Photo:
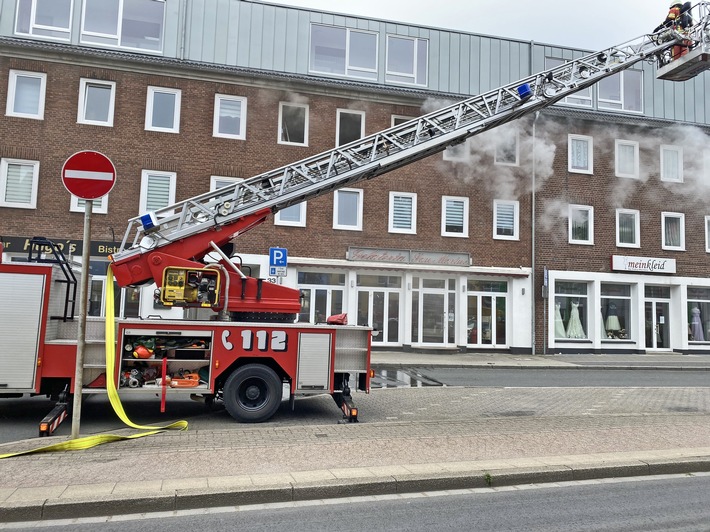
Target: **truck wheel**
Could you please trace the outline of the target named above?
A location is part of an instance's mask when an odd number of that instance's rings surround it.
[[[247,422],[256,423],[265,421],[272,417],[279,408],[282,398],[283,388],[281,380],[274,370],[262,364],[248,364],[238,369],[229,376],[225,384],[223,397],[226,409],[233,418],[240,422]]]

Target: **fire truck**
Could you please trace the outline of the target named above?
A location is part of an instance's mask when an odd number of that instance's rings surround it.
[[[709,3],[700,2],[698,22],[688,28],[664,27],[655,33],[575,59],[507,85],[467,99],[342,146],[130,220],[110,267],[119,287],[157,284],[155,298],[168,307],[184,308],[184,319],[118,319],[115,345],[106,350],[103,320],[87,319],[82,383],[75,382],[78,342],[75,312],[77,273],[61,251],[50,240],[34,238],[26,262],[0,263],[0,337],[14,339],[0,346],[0,397],[44,394],[62,399],[61,394],[107,393],[106,375],[114,375],[112,383],[123,395],[159,392],[202,396],[208,404],[219,398],[231,416],[241,422],[264,422],[274,415],[287,392],[292,408],[297,395],[331,394],[347,421],[357,421],[358,414],[352,400],[351,389],[370,392],[371,328],[345,324],[342,316],[325,324],[298,323],[299,290],[251,277],[234,254],[234,240],[280,210],[355,183],[371,179],[464,142],[468,138],[544,108],[640,62],[655,62],[660,79],[684,81],[710,68]],[[49,435],[67,411],[63,401],[39,431]]]

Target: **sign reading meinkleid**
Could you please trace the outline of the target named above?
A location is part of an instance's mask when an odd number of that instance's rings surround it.
[[[646,257],[624,256],[612,255],[612,270],[619,271],[623,271],[647,273],[655,273],[676,274],[676,263],[675,259]]]
[[[63,166],[61,175],[64,186],[71,194],[85,200],[92,200],[100,198],[109,193],[115,184],[116,176],[116,170],[111,160],[101,153],[94,151],[82,151],[74,154],[67,159]]]

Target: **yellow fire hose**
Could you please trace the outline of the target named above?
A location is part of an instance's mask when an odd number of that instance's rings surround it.
[[[115,341],[115,320],[113,276],[112,270],[109,264],[105,286],[106,315],[105,326],[106,382],[107,394],[115,413],[123,423],[132,428],[146,430],[146,432],[126,436],[106,434],[88,436],[25,451],[5,454],[0,454],[0,459],[34,453],[57,451],[71,451],[88,449],[99,445],[116,441],[132,439],[156,434],[168,429],[188,430],[188,422],[183,420],[163,426],[144,426],[133,423],[126,414],[116,388],[115,367],[116,346]],[[81,383],[75,383],[75,394],[81,388]]]

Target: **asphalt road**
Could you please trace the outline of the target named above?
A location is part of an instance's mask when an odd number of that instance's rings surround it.
[[[522,530],[529,532],[572,532],[598,530],[623,532],[660,530],[707,531],[710,520],[710,507],[706,504],[710,493],[710,476],[701,474],[690,476],[643,477],[585,482],[573,482],[555,485],[522,486],[499,490],[486,489],[357,498],[342,500],[326,500],[177,512],[173,515],[149,514],[108,518],[84,519],[69,523],[51,522],[43,524],[56,531],[87,532],[99,529],[103,532],[149,532],[156,527],[177,532],[249,530],[253,532],[280,530],[318,532],[343,531],[391,531],[472,530],[499,531]],[[31,527],[12,528],[18,531],[37,530]]]

